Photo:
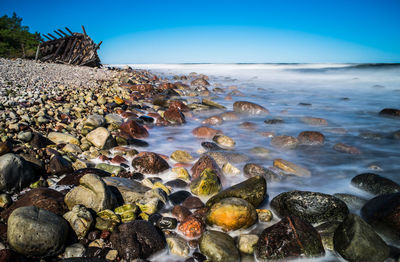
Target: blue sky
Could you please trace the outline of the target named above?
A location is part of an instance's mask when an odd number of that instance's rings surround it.
[[[74,31],[80,31],[83,24],[88,33],[96,42],[103,41],[99,54],[104,63],[179,63],[204,62],[219,63],[308,62],[400,62],[400,0],[306,0],[302,1],[288,0],[250,0],[242,1],[208,0],[194,1],[186,0],[94,1],[74,0],[64,1],[0,0],[0,15],[11,15],[14,10],[23,20],[23,24],[28,25],[32,31],[46,33],[67,26]]]

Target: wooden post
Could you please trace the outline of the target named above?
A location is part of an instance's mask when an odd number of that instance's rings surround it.
[[[82,29],[85,36],[87,36],[86,31],[83,25],[82,24]]]
[[[74,35],[72,31],[67,27],[64,28],[71,34],[72,37]]]
[[[68,37],[68,35],[60,29],[56,30],[58,31],[66,37]]]
[[[57,38],[52,35],[49,33],[48,32],[48,36],[52,37],[55,41]]]
[[[39,56],[39,52],[41,44],[42,43],[39,43],[37,48],[35,58],[35,62],[37,62]]]
[[[54,31],[55,33],[62,38],[64,37],[64,36],[60,34],[60,33],[55,30]]]
[[[48,36],[44,34],[43,36],[49,40],[51,41],[52,39],[48,37]]]

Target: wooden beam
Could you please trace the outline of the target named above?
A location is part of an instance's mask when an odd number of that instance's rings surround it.
[[[67,27],[64,28],[71,34],[72,37],[74,35],[72,31]]]
[[[60,33],[55,30],[54,31],[55,33],[62,38],[64,37],[64,36],[60,34]]]
[[[47,34],[55,40],[58,39],[49,33]]]
[[[100,47],[103,41],[101,41],[96,45],[95,50],[98,50]]]
[[[37,62],[39,56],[39,52],[41,44],[40,42],[37,47],[35,58],[35,62]]]
[[[82,26],[82,30],[84,35],[87,36],[86,30],[85,29],[83,25]]]
[[[68,37],[68,35],[60,29],[56,30],[58,31],[66,37]]]
[[[47,36],[48,35],[43,34],[44,37],[51,41],[52,39]]]
[[[74,41],[73,37],[70,37],[67,43],[67,45],[61,58],[63,60],[65,59],[67,55],[69,50],[70,50],[71,46]]]
[[[61,48],[64,44],[65,43],[65,39],[61,41],[57,49],[52,58],[52,59],[56,58],[61,49]]]

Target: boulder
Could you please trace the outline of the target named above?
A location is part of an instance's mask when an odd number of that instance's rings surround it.
[[[211,156],[207,155],[202,155],[198,161],[193,165],[191,169],[192,175],[192,179],[194,179],[198,178],[203,171],[207,168],[214,170],[217,174],[219,176],[221,176],[222,172],[220,168],[216,162]]]
[[[393,181],[389,179],[373,173],[364,173],[356,176],[350,181],[353,186],[363,190],[369,193],[376,195],[386,194],[400,192],[400,185]]]
[[[133,204],[139,200],[143,198],[145,193],[151,189],[139,182],[129,178],[115,177],[106,177],[102,179],[110,188],[115,188],[121,196],[123,200],[123,202],[129,204]]]
[[[400,109],[386,108],[384,109],[382,109],[379,113],[379,115],[386,116],[396,117],[400,117]]]
[[[310,223],[321,223],[331,221],[343,221],[349,213],[349,210],[344,202],[333,196],[326,194],[316,192],[302,191],[288,191],[280,194],[271,200],[271,206],[281,217],[288,216],[296,216]]]
[[[334,249],[344,258],[349,261],[383,262],[389,255],[390,249],[377,233],[375,233],[374,229],[359,217],[353,214],[349,214],[346,219],[342,222],[335,231],[333,240],[334,244]]]
[[[132,160],[132,167],[138,172],[150,174],[157,174],[162,172],[170,168],[169,164],[161,157],[157,154],[152,152],[142,152],[137,157]]]
[[[129,137],[138,139],[145,138],[149,136],[147,129],[140,125],[135,121],[133,120],[129,120],[121,125],[120,128],[122,134],[124,134]]]
[[[243,199],[240,198],[230,197],[222,199],[213,205],[211,207],[208,213],[207,212],[206,222],[211,225],[215,225],[221,227],[224,231],[228,231],[248,228],[257,222],[257,213],[254,207],[250,203]]]
[[[71,211],[74,206],[79,204],[92,209],[97,212],[106,209],[113,209],[115,204],[115,200],[113,195],[111,191],[100,177],[94,174],[89,173],[81,177],[79,186],[74,188],[66,194],[64,201]]]
[[[0,192],[14,192],[19,191],[23,188],[29,185],[36,180],[36,174],[34,173],[32,165],[21,157],[17,155],[11,153],[7,153],[7,154],[0,156]]]
[[[232,237],[225,233],[217,231],[205,231],[199,240],[200,251],[209,258],[212,262],[236,262],[240,260],[240,255],[239,251],[236,247],[235,243]]]
[[[215,172],[212,169],[206,168],[201,174],[200,176],[193,180],[192,181],[190,185],[190,189],[193,194],[201,196],[209,196],[218,193],[221,189],[221,183],[219,178]]]
[[[163,117],[169,122],[173,124],[178,124],[178,125],[186,123],[185,117],[183,113],[178,108],[172,107],[172,108],[170,107],[166,112],[165,110]]]
[[[264,177],[260,176],[255,176],[235,185],[232,186],[220,192],[211,198],[207,201],[206,206],[210,207],[221,200],[225,198],[232,197],[240,198],[246,200],[256,208],[262,203],[267,195],[267,183]]]
[[[99,149],[109,149],[117,145],[116,144],[116,143],[110,132],[105,128],[103,127],[98,127],[89,133],[88,133],[86,137],[89,142]]]
[[[62,176],[62,175],[71,173],[74,171],[71,163],[60,155],[53,155],[50,160],[49,163],[47,170],[47,172],[53,175],[58,176]]]
[[[300,256],[311,257],[323,256],[325,252],[321,240],[320,236],[313,226],[297,217],[293,216],[287,216],[277,223],[263,230],[259,237],[255,250],[256,257],[258,261],[283,260]]]
[[[118,252],[121,257],[127,261],[130,261],[135,259],[140,258],[144,259],[157,252],[165,248],[166,242],[163,234],[155,227],[149,222],[141,220],[136,220],[131,222],[122,224],[115,229],[111,235],[110,240],[113,246]]]
[[[251,115],[265,115],[269,114],[269,111],[265,108],[257,104],[251,102],[243,101],[238,101],[233,104],[233,108],[234,112],[246,114]]]
[[[68,227],[67,223],[64,219],[49,211],[32,206],[21,207],[12,212],[8,220],[7,236],[9,244],[18,252],[29,257],[46,257],[59,254],[64,248],[64,247],[68,233]]]

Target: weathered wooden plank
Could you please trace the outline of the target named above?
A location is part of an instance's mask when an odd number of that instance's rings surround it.
[[[82,26],[82,30],[84,35],[87,36],[86,31],[83,25]]]
[[[58,39],[51,34],[49,33],[47,34],[55,40],[56,40]]]
[[[75,34],[67,27],[65,27],[65,28],[71,35],[72,36]]]
[[[69,37],[67,34],[60,29],[56,30],[65,36],[65,37]]]
[[[60,34],[60,33],[55,30],[54,31],[55,33],[62,38],[64,37],[64,36]]]

